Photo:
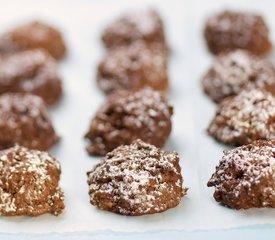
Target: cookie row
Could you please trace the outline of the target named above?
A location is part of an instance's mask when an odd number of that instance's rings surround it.
[[[216,168],[216,172],[212,176],[208,183],[208,187],[215,187],[214,198],[219,202],[231,208],[244,209],[255,207],[275,207],[275,141],[275,69],[273,64],[263,56],[273,49],[269,39],[269,30],[263,18],[256,14],[231,11],[225,11],[210,17],[206,23],[204,34],[209,50],[214,54],[218,54],[212,65],[203,78],[202,85],[205,93],[213,100],[218,103],[215,114],[207,129],[208,133],[218,141],[233,146],[241,146],[234,149],[225,151],[222,159]]]
[[[62,94],[62,84],[60,76],[58,72],[57,60],[61,60],[64,56],[66,52],[65,44],[60,32],[56,29],[44,23],[36,21],[24,24],[8,31],[0,36],[0,120],[1,124],[0,143],[0,149],[4,149],[12,146],[16,143],[32,149],[47,150],[56,143],[58,142],[59,138],[56,134],[48,113],[46,107],[55,104],[60,98]]]
[[[274,138],[275,134],[275,100],[274,96],[275,92],[275,65],[263,57],[254,55],[256,51],[264,53],[265,45],[264,43],[269,42],[268,29],[262,17],[255,14],[226,11],[210,17],[206,23],[205,31],[205,35],[209,48],[213,53],[210,42],[214,39],[209,39],[209,31],[213,34],[212,38],[215,38],[216,49],[220,49],[219,54],[212,65],[203,78],[202,83],[205,93],[218,104],[215,115],[208,128],[208,133],[220,142],[231,145],[240,145],[247,144],[260,139],[269,140]],[[270,42],[268,49],[272,48]],[[262,47],[262,51],[258,50]],[[214,53],[219,53],[215,50]]]
[[[183,179],[179,162],[179,156],[176,152],[164,151],[140,140],[136,140],[129,145],[122,145],[107,154],[92,170],[87,173],[88,179],[90,202],[101,209],[124,215],[130,215],[134,216],[148,214],[158,213],[177,206],[182,198],[187,192],[187,188],[183,186]],[[7,216],[23,215],[36,216],[46,213],[51,213],[58,216],[64,209],[64,194],[59,184],[61,170],[59,162],[47,153],[36,150],[31,150],[18,146],[0,152],[0,215]],[[248,145],[225,151],[223,157],[209,181],[207,186],[215,188],[214,199],[226,206],[237,209],[246,209],[254,207],[275,207],[274,183],[275,169],[275,141],[258,140]]]
[[[28,215],[35,216],[50,212],[55,215],[59,215],[64,208],[64,195],[59,185],[61,170],[60,163],[46,152],[38,150],[47,150],[53,145],[58,142],[59,138],[54,129],[47,110],[47,106],[55,104],[60,98],[62,94],[62,85],[56,60],[61,60],[66,52],[64,41],[59,31],[52,27],[40,22],[31,22],[15,28],[0,36],[0,150],[0,204],[0,215],[10,216],[21,215]]]
[[[156,90],[165,91],[168,89],[169,85],[168,73],[167,69],[169,52],[165,37],[163,23],[157,12],[153,10],[141,10],[127,13],[117,19],[113,22],[109,24],[103,32],[102,36],[102,40],[107,50],[107,52],[98,66],[97,81],[99,88],[103,91],[108,94],[112,93],[118,90],[138,90],[146,87],[150,87]]]
[[[89,130],[85,136],[89,143],[87,150],[90,154],[104,156],[100,163],[88,172],[88,178],[90,202],[101,209],[125,215],[141,215],[161,212],[178,205],[182,197],[187,194],[187,189],[183,185],[183,179],[179,162],[178,153],[159,150],[164,145],[170,134],[172,126],[171,118],[173,113],[173,109],[163,92],[169,88],[167,65],[169,51],[165,39],[163,24],[158,14],[153,9],[126,14],[116,20],[105,29],[102,39],[108,51],[99,64],[97,78],[98,86],[107,94],[112,93],[93,118]]]
[[[49,105],[53,105],[58,101],[62,94],[62,85],[60,76],[58,72],[57,64],[56,60],[61,60],[64,56],[66,52],[65,44],[60,32],[56,29],[44,23],[35,21],[17,27],[5,33],[0,36],[0,94],[11,92],[30,93],[40,96]]]

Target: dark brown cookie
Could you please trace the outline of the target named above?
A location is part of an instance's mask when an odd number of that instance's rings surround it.
[[[55,104],[60,97],[62,93],[62,87],[60,78],[57,71],[57,65],[55,60],[45,51],[36,49],[36,50],[23,51],[19,53],[9,55],[0,57],[0,94],[8,92],[22,92],[31,93],[40,96],[49,105]]]
[[[46,213],[50,213],[58,216],[64,208],[64,197],[63,192],[59,186],[59,182],[61,171],[59,162],[46,152],[41,152],[36,150],[32,150],[19,146],[14,147],[0,152],[0,215],[5,216],[15,216],[22,215],[37,216]]]
[[[256,141],[251,144],[239,147],[228,151],[224,151],[224,155],[208,183],[208,187],[215,187],[214,198],[223,205],[236,209],[241,209],[269,207],[275,208],[275,149],[275,141],[264,141]]]
[[[130,45],[135,41],[140,40],[144,41],[147,45],[161,45],[165,49],[167,48],[164,33],[163,23],[157,12],[153,10],[144,10],[142,11],[138,11],[130,12],[122,16],[116,20],[112,23],[108,25],[103,34],[102,39],[104,43],[107,48],[111,48],[123,45]]]
[[[227,11],[223,11],[208,18],[207,22],[205,27],[204,34],[209,50],[214,54],[218,54],[222,52],[233,50],[238,48],[247,50],[257,55],[261,55],[265,54],[270,51],[272,47],[271,43],[269,39],[269,31],[267,26],[262,16],[250,13],[243,12]]]
[[[183,187],[183,180],[179,163],[179,155],[175,152],[162,151],[154,146],[146,143],[140,140],[136,140],[130,145],[121,146],[106,155],[106,156],[92,171],[88,172],[88,178],[90,201],[91,203],[101,209],[125,215],[130,215],[134,216],[139,215],[158,213],[177,206],[181,200],[182,196],[186,195],[187,189]]]
[[[171,119],[173,109],[168,103],[166,98],[160,93],[151,89],[144,89],[136,92],[128,91],[120,91],[110,96],[105,103],[96,114],[91,123],[89,130],[85,136],[90,142],[87,150],[89,154],[98,155],[104,155],[118,146],[125,144],[129,144],[133,141],[140,138],[144,141],[161,148],[165,143],[171,131],[172,124]]]
[[[56,134],[51,121],[48,114],[47,109],[43,101],[40,97],[33,95],[16,93],[18,94],[5,94],[0,96],[0,149],[8,148],[13,146],[17,143],[24,146],[32,149],[45,150],[49,149],[52,146],[60,139]]]
[[[160,48],[156,47],[152,48],[140,41],[139,41],[127,46],[120,46],[107,52],[107,53],[100,64],[99,63],[97,81],[99,86],[104,92],[109,93],[122,89],[131,90],[137,90],[147,86],[157,90],[164,91],[168,89],[167,57],[166,53]]]
[[[0,53],[4,54],[7,53],[11,53],[19,51],[26,50],[41,48],[46,50],[56,59],[60,59],[64,57],[66,49],[63,39],[60,32],[56,29],[42,22],[35,21],[17,27],[6,33],[0,36]]]
[[[275,139],[275,98],[270,93],[255,89],[243,91],[236,96],[227,98],[220,103],[217,107],[216,113],[208,128],[208,133],[219,141],[224,143],[237,146],[250,143],[258,139],[266,140]]]
[[[271,62],[264,58],[258,57],[246,51],[242,50],[234,50],[234,51],[219,55],[213,64],[204,77],[202,83],[205,93],[216,102],[220,102],[222,100],[226,97],[231,96],[238,94],[241,90],[251,88],[260,88],[268,91],[275,95],[275,70],[274,66]]]

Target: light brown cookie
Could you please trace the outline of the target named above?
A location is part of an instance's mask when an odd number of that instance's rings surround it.
[[[170,134],[172,126],[171,118],[173,111],[171,106],[164,95],[151,89],[143,89],[135,92],[131,91],[120,91],[110,96],[100,108],[91,122],[90,128],[84,137],[90,142],[87,148],[88,154],[99,155],[104,155],[115,148],[124,144],[128,144],[137,139],[142,139],[142,140],[161,148],[165,143]]]
[[[165,49],[167,48],[164,34],[164,30],[163,23],[158,13],[154,10],[141,10],[139,11],[133,11],[125,14],[120,17],[112,23],[109,24],[104,31],[102,37],[103,42],[107,48],[112,48],[123,45],[130,46],[133,42],[141,40],[145,42],[145,44],[153,46],[154,44],[160,45]]]
[[[8,148],[14,146],[16,143],[32,149],[44,150],[48,149],[58,142],[59,138],[55,132],[50,118],[45,105],[43,101],[40,97],[33,95],[27,94],[13,93],[15,94],[9,93],[11,94],[5,94],[0,96],[0,149]]]
[[[56,103],[60,98],[62,94],[62,85],[60,77],[57,68],[57,63],[48,53],[43,50],[39,49],[23,51],[22,52],[0,57],[0,94],[11,92],[20,92],[31,93],[40,96],[48,105],[52,105]]]
[[[66,50],[65,44],[63,38],[61,34],[57,29],[42,22],[37,21],[33,21],[19,26],[7,32],[0,36],[0,53],[3,54],[12,53],[20,51],[41,48],[45,50],[50,54],[56,59],[60,59],[64,57]]]
[[[135,42],[128,46],[120,46],[110,50],[106,54],[106,55],[100,63],[98,67],[97,82],[99,87],[106,93],[112,93],[118,90],[124,89],[125,90],[138,90],[145,87],[150,87],[156,90],[165,91],[169,88],[167,53],[163,52],[163,48],[157,47],[152,48],[140,41],[139,42]]]
[[[215,172],[212,176],[207,185],[215,188],[214,197],[216,201],[231,208],[238,209],[258,208],[269,207],[275,208],[275,141],[264,141],[256,141],[248,145],[242,146],[231,150],[225,151],[221,161],[217,167]]]
[[[212,16],[207,19],[206,24],[204,31],[204,35],[209,49],[213,54],[217,54],[228,51],[240,48],[241,49],[245,49],[257,55],[262,55],[267,53],[271,50],[272,46],[269,37],[269,30],[262,16],[255,14],[246,12],[228,11],[223,11]]]
[[[5,216],[17,216],[22,215],[37,216],[46,213],[50,213],[54,215],[58,215],[64,210],[64,195],[58,184],[59,184],[60,175],[61,171],[59,162],[55,158],[51,157],[48,153],[35,150],[30,150],[20,146],[17,146],[0,152],[0,215]]]
[[[260,90],[254,89],[247,91],[243,91],[236,96],[227,98],[220,103],[217,107],[216,113],[208,128],[208,133],[219,141],[226,144],[238,146],[250,143],[256,140],[268,140],[275,139],[275,98],[270,93]]]
[[[91,203],[101,209],[125,215],[130,215],[134,216],[139,215],[158,213],[174,207],[178,205],[181,199],[186,194],[187,189],[183,187],[183,180],[179,163],[179,155],[175,152],[162,151],[152,145],[144,143],[140,140],[136,140],[130,145],[120,146],[113,151],[107,154],[105,158],[92,170],[88,174],[89,193]]]
[[[275,96],[275,69],[273,63],[262,57],[259,57],[248,52],[243,50],[235,50],[224,54],[219,55],[213,63],[213,64],[207,72],[202,81],[202,85],[205,92],[208,96],[216,102],[219,102],[228,96],[232,96],[236,95],[241,91],[245,89],[259,88],[270,92]]]

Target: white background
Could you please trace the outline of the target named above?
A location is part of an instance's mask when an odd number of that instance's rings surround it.
[[[202,37],[202,30],[205,18],[214,11],[227,8],[256,10],[264,15],[270,27],[273,40],[275,31],[275,2],[268,0],[259,1],[255,0],[239,1],[227,0],[193,0],[145,1],[141,0],[91,1],[86,0],[76,1],[65,0],[57,1],[50,0],[44,1],[31,0],[23,1],[1,1],[0,14],[0,32],[29,20],[39,19],[55,25],[62,30],[68,46],[68,54],[66,58],[60,65],[61,74],[63,78],[64,96],[60,104],[51,110],[56,129],[62,138],[62,142],[50,152],[62,162],[62,176],[61,185],[65,192],[66,209],[62,215],[55,217],[47,214],[36,218],[26,217],[0,217],[0,232],[20,232],[37,233],[60,232],[91,231],[110,229],[116,231],[147,231],[163,229],[182,229],[186,230],[230,228],[255,224],[275,223],[275,209],[256,209],[244,211],[237,211],[225,208],[217,204],[212,197],[213,189],[207,189],[206,184],[220,158],[225,147],[218,144],[205,134],[205,129],[214,113],[215,105],[201,92],[200,79],[212,61],[212,56],[207,50]],[[185,185],[191,189],[178,207],[159,214],[136,217],[128,217],[98,210],[89,203],[88,188],[86,181],[86,173],[100,159],[87,156],[85,149],[85,143],[83,136],[88,129],[91,118],[105,98],[95,84],[96,68],[99,61],[104,53],[100,40],[100,35],[105,25],[121,13],[126,11],[151,6],[160,11],[165,23],[167,37],[172,50],[170,65],[170,71],[171,89],[169,93],[171,101],[175,108],[175,113],[173,119],[173,131],[167,144],[166,148],[180,153]]]

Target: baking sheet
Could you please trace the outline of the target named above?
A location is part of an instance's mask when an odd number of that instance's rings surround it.
[[[207,229],[221,229],[259,224],[275,224],[275,209],[256,209],[245,211],[237,211],[228,209],[217,204],[212,197],[213,190],[206,187],[207,182],[225,147],[216,143],[205,134],[205,129],[214,112],[215,106],[202,92],[200,86],[200,78],[212,61],[212,57],[207,51],[202,38],[202,28],[205,17],[213,11],[227,7],[254,9],[264,14],[271,28],[273,40],[275,31],[275,16],[273,12],[275,2],[264,0],[260,1],[254,0],[233,1],[217,0],[187,0],[151,1],[137,0],[95,1],[81,0],[77,1],[67,0],[55,1],[51,0],[43,1],[28,0],[23,2],[18,0],[2,1],[0,9],[0,32],[26,20],[39,19],[56,25],[63,31],[69,50],[67,57],[60,65],[64,88],[64,96],[60,104],[51,110],[52,115],[57,131],[62,137],[62,142],[50,152],[62,162],[62,174],[61,185],[65,192],[66,211],[58,217],[47,215],[34,218],[28,217],[0,217],[0,232],[16,233],[20,232],[29,233],[34,233],[95,231],[109,229],[113,231],[150,231],[170,229],[188,230]],[[85,150],[85,142],[82,137],[87,130],[91,118],[105,98],[95,85],[96,67],[104,52],[100,39],[100,34],[106,24],[121,13],[131,9],[150,7],[156,8],[162,14],[166,27],[166,34],[172,50],[170,66],[171,89],[169,93],[171,101],[175,108],[175,114],[173,118],[173,131],[167,144],[166,148],[180,153],[185,185],[189,187],[189,192],[178,207],[159,214],[136,217],[127,217],[99,210],[89,204],[88,188],[86,181],[86,173],[100,159],[87,156]],[[269,56],[274,60],[274,55]]]

